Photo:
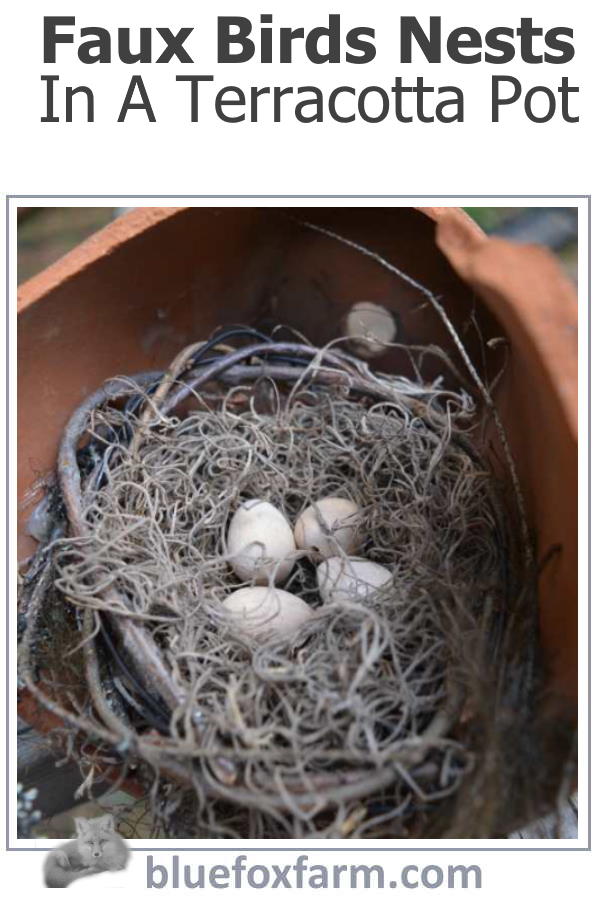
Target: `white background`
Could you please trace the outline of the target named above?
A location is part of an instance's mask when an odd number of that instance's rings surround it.
[[[501,5],[455,0],[451,5],[420,0],[397,5],[388,0],[372,0],[368,3],[278,2],[124,2],[51,3],[29,0],[4,13],[2,80],[4,138],[0,171],[2,193],[33,195],[24,205],[42,205],[38,195],[109,194],[106,205],[171,204],[155,195],[226,194],[350,194],[457,195],[450,205],[500,205],[490,195],[593,194],[597,185],[598,144],[594,141],[597,110],[597,25],[590,0],[567,3],[505,0]],[[289,115],[282,124],[229,125],[218,122],[209,102],[215,88],[202,88],[201,123],[190,125],[187,89],[173,81],[176,74],[214,74],[218,85],[317,84],[324,88],[340,84],[391,84],[396,74],[410,82],[422,74],[431,85],[456,84],[465,92],[464,124],[399,124],[392,118],[383,124],[299,124]],[[443,15],[443,32],[464,24],[482,31],[501,25],[516,27],[521,16],[532,16],[541,27],[569,26],[575,29],[576,58],[566,66],[511,64],[500,66],[419,63],[400,67],[397,61],[397,22],[400,15]],[[261,12],[273,12],[276,24],[309,27],[326,23],[328,12],[341,12],[345,27],[367,25],[376,28],[377,60],[365,66],[313,66],[300,54],[293,65],[215,66],[216,14],[246,15],[256,20]],[[394,867],[411,863],[476,863],[484,869],[484,887],[477,895],[491,898],[544,892],[556,896],[575,890],[589,893],[599,861],[595,853],[551,850],[526,852],[516,852],[413,852],[403,843],[400,854],[374,851],[358,861]],[[198,62],[188,66],[81,65],[72,46],[59,46],[57,66],[42,64],[42,14],[77,15],[77,25],[197,27],[186,46]],[[519,106],[504,114],[501,125],[490,123],[489,88],[492,73],[518,76],[526,87],[536,84],[556,85],[564,74],[582,90],[571,106],[582,116],[579,124],[565,124],[558,118],[544,126],[528,122]],[[42,124],[45,90],[39,75],[59,73],[64,84],[89,84],[96,92],[97,121],[93,124]],[[586,471],[586,253],[580,259],[581,395],[580,418],[581,474],[581,546],[585,552]],[[22,851],[2,856],[4,884],[9,890],[41,890],[41,853]],[[159,122],[150,125],[143,113],[132,112],[124,124],[115,123],[130,76],[143,73]],[[125,887],[133,897],[144,892],[145,854],[139,853],[127,873],[83,882],[87,895]],[[223,852],[185,861],[232,862]],[[283,854],[262,853],[252,862],[282,861]],[[338,853],[329,852],[311,862],[337,862]],[[584,796],[582,800],[582,837],[587,820]],[[543,202],[507,199],[509,205]],[[11,283],[9,303],[13,307],[15,285]],[[586,558],[583,552],[580,575],[585,576]],[[149,194],[147,201],[126,198]],[[467,202],[465,195],[486,195]],[[581,235],[587,224],[582,210]]]
[[[333,6],[320,0],[188,2],[184,0],[129,2],[124,0],[78,3],[27,1],[11,5],[10,24],[4,35],[2,57],[6,100],[3,180],[13,192],[33,193],[430,193],[587,193],[594,158],[593,133],[597,104],[591,70],[596,58],[593,3],[577,0],[567,3],[554,0],[505,0],[500,4],[461,0],[445,3],[346,0]],[[465,88],[466,122],[452,125],[380,123],[302,125],[292,120],[275,125],[230,125],[218,122],[208,102],[212,87],[206,84],[201,107],[206,117],[196,125],[189,124],[187,86],[173,82],[177,74],[213,74],[221,84],[389,84],[400,74],[410,81],[420,74],[433,84],[456,84]],[[532,16],[541,27],[567,25],[575,29],[576,58],[568,65],[527,65],[515,61],[502,66],[417,63],[399,67],[397,24],[400,14],[413,14],[424,20],[428,14],[443,14],[444,31],[467,24],[484,31],[496,25],[516,26],[522,14]],[[367,65],[311,65],[300,54],[296,65],[216,65],[216,14],[247,15],[257,21],[259,12],[271,12],[281,25],[310,27],[326,23],[328,13],[342,11],[346,26],[372,25],[376,30],[377,60]],[[196,63],[132,67],[116,62],[110,65],[82,65],[72,45],[59,46],[57,66],[42,65],[42,14],[76,14],[77,25],[198,27],[188,44]],[[519,77],[524,85],[557,84],[563,74],[580,87],[579,106],[587,111],[578,125],[566,125],[557,119],[545,125],[532,124],[517,107],[509,109],[500,124],[490,124],[489,83],[493,73]],[[39,75],[56,73],[67,85],[89,84],[98,94],[96,124],[41,124],[45,87]],[[132,112],[121,125],[115,124],[132,69],[144,74],[158,120],[150,125],[142,112]]]

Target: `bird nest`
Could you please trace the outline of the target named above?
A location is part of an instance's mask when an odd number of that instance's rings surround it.
[[[61,720],[62,744],[82,763],[89,781],[110,771],[148,792],[156,825],[170,836],[279,837],[496,836],[524,812],[522,733],[532,735],[537,699],[534,581],[505,473],[493,471],[482,450],[482,413],[469,393],[422,380],[378,374],[345,351],[267,337],[248,328],[231,328],[184,350],[166,371],[112,379],[74,412],[61,441],[55,480],[44,499],[45,536],[20,583],[20,672],[22,685]],[[242,585],[232,568],[226,533],[234,511],[249,497],[269,501],[291,522],[325,495],[349,499],[359,507],[359,556],[386,567],[393,577],[382,591],[322,599],[311,554],[299,548],[283,588],[301,598],[314,613],[305,625],[286,637],[252,637],[227,612],[222,601]]]

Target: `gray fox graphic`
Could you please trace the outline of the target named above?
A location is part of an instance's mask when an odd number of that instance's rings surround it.
[[[114,820],[112,815],[108,814],[94,819],[75,818],[76,838],[51,851],[46,859],[44,866],[44,879],[47,887],[58,888],[65,888],[77,879],[105,871],[113,871],[125,869],[129,853],[126,843],[114,829]]]

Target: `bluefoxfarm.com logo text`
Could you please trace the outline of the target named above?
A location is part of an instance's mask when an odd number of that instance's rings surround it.
[[[146,887],[158,889],[168,888],[228,889],[272,889],[276,888],[343,889],[413,889],[424,888],[469,889],[482,887],[482,872],[480,866],[448,864],[444,866],[405,864],[388,877],[383,866],[351,863],[327,865],[312,863],[308,855],[300,854],[290,863],[270,864],[251,864],[246,855],[238,855],[232,864],[217,864],[211,865],[183,862],[177,853],[166,862],[155,861],[154,855],[147,856],[146,873]]]

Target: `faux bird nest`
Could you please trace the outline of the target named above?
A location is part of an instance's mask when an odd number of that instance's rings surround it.
[[[319,348],[240,327],[224,329],[209,340],[187,347],[166,371],[112,379],[73,414],[61,443],[55,479],[43,502],[44,537],[20,582],[21,684],[62,720],[62,744],[82,763],[89,781],[111,770],[148,791],[156,824],[171,837],[292,838],[306,837],[498,836],[539,801],[522,786],[529,776],[538,700],[534,582],[509,474],[493,470],[483,451],[485,418],[468,392],[421,379],[417,357],[413,379],[379,374],[340,347]],[[360,508],[359,556],[385,566],[393,575],[391,586],[368,595],[321,600],[311,555],[299,551],[283,588],[302,598],[316,613],[304,627],[286,639],[253,639],[239,630],[221,602],[242,584],[231,568],[225,534],[234,511],[248,497],[271,501],[291,522],[324,495],[351,499]]]

